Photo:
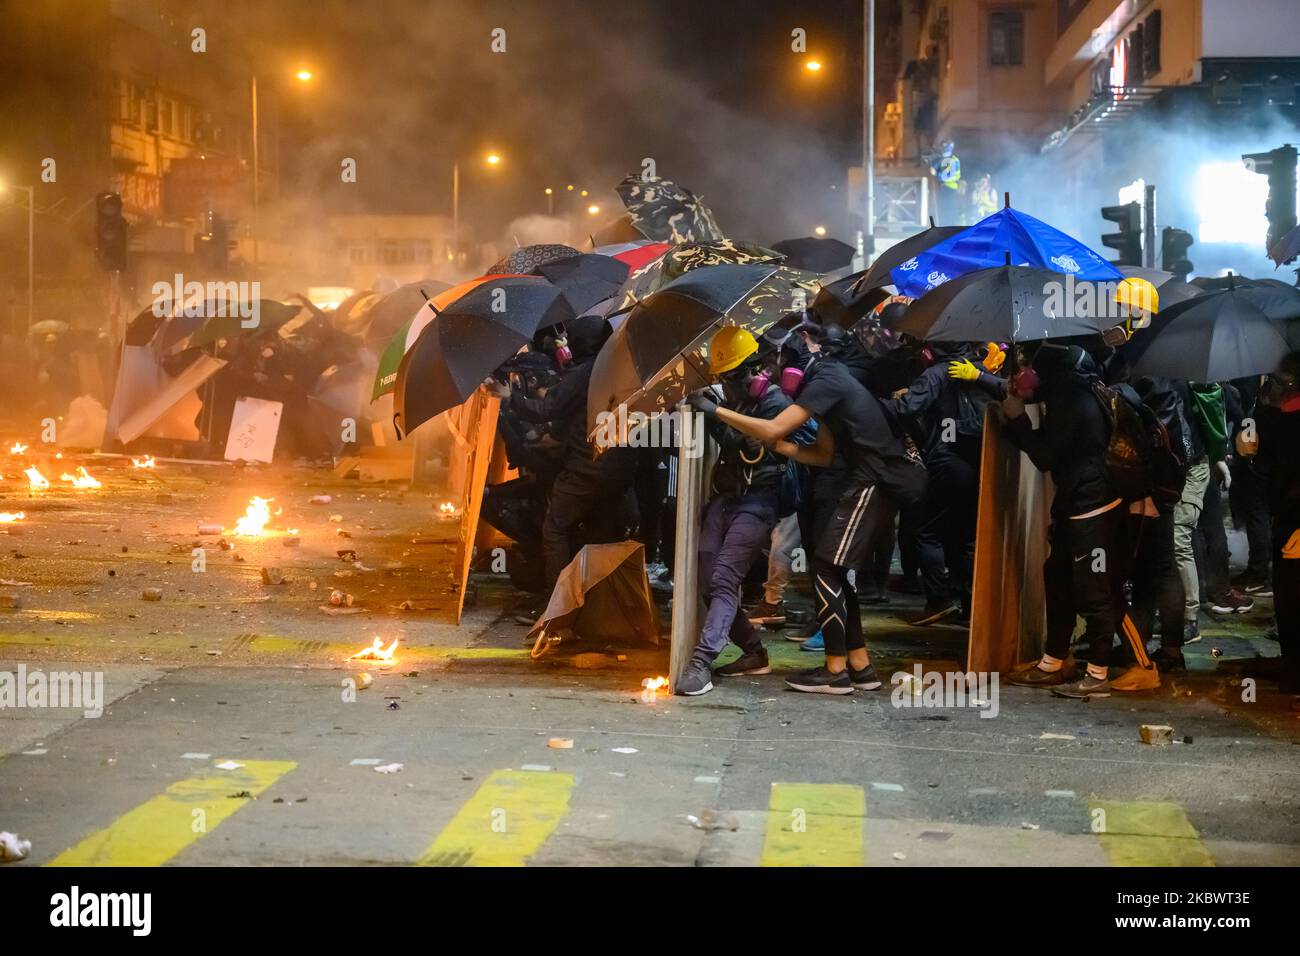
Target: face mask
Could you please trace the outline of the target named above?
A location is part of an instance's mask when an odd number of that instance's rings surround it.
[[[556,339],[556,346],[554,354],[557,364],[562,368],[567,367],[573,360],[573,355],[568,345],[566,336],[561,336]]]
[[[748,394],[751,399],[757,399],[763,396],[766,392],[771,383],[772,374],[770,370],[764,369],[751,378],[748,385]]]
[[[783,394],[792,398],[797,395],[801,387],[805,375],[804,370],[794,366],[789,366],[781,370],[780,381],[780,388]]]
[[[1025,366],[1018,370],[1012,377],[1012,383],[1015,394],[1022,398],[1027,399],[1033,398],[1040,385],[1040,380],[1037,372],[1031,366]]]

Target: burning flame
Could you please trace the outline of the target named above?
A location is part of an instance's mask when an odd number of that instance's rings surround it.
[[[460,510],[455,503],[448,501],[438,504],[438,516],[440,520],[454,520],[459,516]]]
[[[384,664],[395,663],[393,655],[400,639],[395,637],[391,644],[386,649],[382,645],[381,637],[374,637],[372,645],[351,656],[347,660],[369,661]]]
[[[26,469],[25,473],[29,481],[29,487],[35,490],[50,488],[50,482],[41,474],[35,466]]]
[[[134,468],[140,468],[151,469],[156,468],[156,459],[152,456],[146,456],[142,458],[132,458],[132,463]]]
[[[78,467],[76,477],[65,472],[61,476],[61,480],[72,483],[74,487],[79,488],[95,489],[102,487],[102,483],[98,480],[89,475],[84,467]]]
[[[668,687],[668,678],[662,677],[646,678],[642,680],[642,685],[643,689],[641,695],[642,702],[652,703],[657,697],[661,690],[666,695]]]
[[[0,512],[0,523],[12,523],[24,520],[25,518],[25,513],[23,512],[12,513],[8,512]]]
[[[20,455],[25,453],[28,447],[29,446],[16,441],[9,449],[9,454],[14,455]]]
[[[269,503],[275,499],[264,499],[260,497],[254,496],[247,507],[245,515],[237,519],[233,534],[241,536],[258,536],[266,533],[266,526],[271,518]]]

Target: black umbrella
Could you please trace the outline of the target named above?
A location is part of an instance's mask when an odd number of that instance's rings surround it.
[[[812,309],[820,318],[823,323],[833,323],[847,329],[890,296],[882,287],[863,288],[859,283],[866,272],[858,272],[821,286],[812,302]]]
[[[825,274],[850,265],[857,249],[837,239],[820,237],[804,237],[783,240],[773,244],[770,248],[786,256],[784,265],[821,274]]]
[[[1143,279],[1151,283],[1157,290],[1159,305],[1162,309],[1203,293],[1204,289],[1194,284],[1181,280],[1173,273],[1151,268],[1120,265],[1118,269],[1127,278]]]
[[[530,341],[539,328],[572,320],[576,315],[559,288],[540,277],[505,276],[484,282],[434,317],[400,361],[394,391],[394,424],[399,434],[407,434],[429,419],[466,401],[485,379]]]
[[[894,283],[889,271],[968,227],[959,226],[939,227],[935,226],[932,219],[929,228],[900,241],[881,252],[864,274],[859,284],[859,289],[863,290]]]
[[[720,240],[724,237],[711,212],[692,191],[664,178],[634,175],[625,178],[615,188],[628,213],[630,225],[648,239],[678,243],[693,241],[699,242]]]
[[[1148,329],[1139,331],[1125,347],[1128,361],[1136,375],[1169,377],[1197,382],[1219,382],[1274,372],[1290,349],[1280,329],[1278,320],[1272,319],[1244,294],[1248,289],[1230,288],[1204,294],[1160,311]]]
[[[535,269],[534,273],[545,278],[560,289],[576,314],[584,313],[593,306],[616,295],[628,277],[629,267],[619,260],[605,255],[586,253],[542,265]]]
[[[485,271],[484,275],[522,275],[534,272],[538,267],[580,255],[578,250],[570,246],[562,244],[551,243],[529,245],[517,249],[493,264]]]
[[[1064,274],[1038,268],[1007,265],[973,272],[941,284],[910,305],[896,331],[922,339],[939,341],[1012,342],[1073,337],[1098,333],[1120,323],[1107,308],[1075,308],[1070,291],[1092,295],[1094,304],[1104,306],[1113,299],[1113,286],[1107,294],[1107,283],[1079,281]]]
[[[703,355],[709,338],[723,323],[739,324],[759,334],[790,309],[801,289],[806,296],[802,273],[764,264],[705,266],[682,275],[633,308],[626,321],[620,324],[595,361],[588,392],[588,431],[595,430],[600,412],[613,411],[622,403],[632,410],[650,412],[666,410],[690,390],[709,382]]]

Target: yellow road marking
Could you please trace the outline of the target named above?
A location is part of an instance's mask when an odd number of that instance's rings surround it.
[[[160,866],[208,833],[247,804],[247,799],[230,796],[245,790],[254,796],[261,794],[283,775],[297,766],[293,761],[249,761],[234,771],[216,770],[175,782],[162,793],[130,810],[104,829],[92,834],[51,861],[50,866]]]
[[[1127,802],[1091,801],[1089,807],[1091,817],[1111,866],[1214,866],[1214,861],[1180,805],[1167,802]],[[1097,810],[1104,811],[1104,818],[1098,819]]]
[[[526,771],[494,771],[442,831],[418,861],[418,865],[523,866],[540,848],[568,812],[570,795],[576,779],[570,774]]]
[[[864,790],[859,786],[783,783],[772,783],[766,832],[760,862],[761,866],[862,866],[864,862],[864,823],[866,811]]]

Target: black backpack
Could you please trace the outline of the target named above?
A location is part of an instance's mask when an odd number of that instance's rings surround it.
[[[1179,447],[1172,441],[1169,431],[1154,409],[1147,405],[1132,387],[1124,383],[1110,387],[1095,379],[1091,385],[1110,426],[1110,436],[1105,457],[1106,476],[1117,494],[1127,501],[1139,501],[1150,496],[1157,505],[1171,506],[1180,499],[1186,475],[1186,463]]]

